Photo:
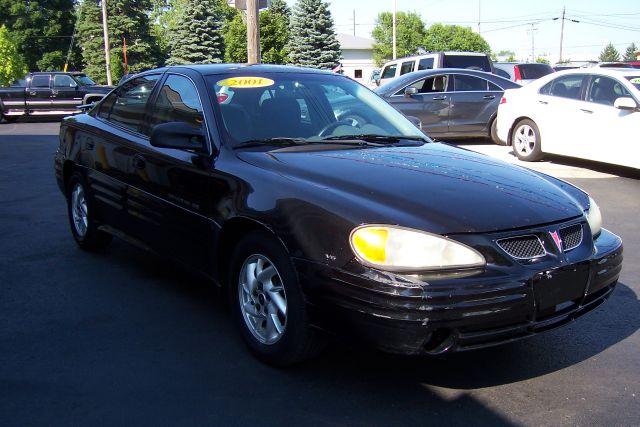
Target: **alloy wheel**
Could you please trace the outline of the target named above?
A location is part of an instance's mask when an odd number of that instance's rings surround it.
[[[78,236],[81,238],[85,237],[88,227],[88,210],[84,190],[81,184],[76,183],[72,190],[71,199],[71,211],[74,228]]]
[[[518,127],[514,135],[515,141],[514,145],[516,150],[523,156],[529,156],[533,152],[535,148],[537,143],[537,139],[536,134],[532,127],[526,124],[524,124]]]

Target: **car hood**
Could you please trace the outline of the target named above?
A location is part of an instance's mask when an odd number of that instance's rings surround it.
[[[265,152],[246,151],[238,153],[241,159],[256,166],[276,172],[280,176],[308,184],[306,197],[312,198],[314,192],[335,192],[334,202],[341,205],[339,210],[352,212],[351,219],[358,223],[375,221],[425,229],[435,233],[446,234],[499,231],[557,222],[580,216],[588,205],[587,195],[573,186],[556,179],[476,153],[439,143],[429,143],[418,147],[392,147],[334,150],[326,151],[311,147],[307,150],[293,149],[282,149]],[[364,212],[363,218],[357,217]]]

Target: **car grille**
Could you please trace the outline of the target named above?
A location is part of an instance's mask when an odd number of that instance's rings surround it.
[[[565,252],[573,249],[579,246],[582,241],[583,237],[583,229],[581,224],[576,224],[571,226],[560,229],[560,236],[562,240],[564,249]]]
[[[543,244],[537,236],[533,235],[526,235],[498,240],[497,243],[501,249],[511,256],[517,259],[531,259],[545,255],[546,251]]]

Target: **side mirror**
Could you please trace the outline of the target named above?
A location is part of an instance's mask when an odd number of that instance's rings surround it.
[[[404,96],[406,97],[410,97],[419,93],[418,89],[415,87],[407,87],[404,92]]]
[[[637,110],[638,106],[634,99],[629,97],[621,97],[616,99],[614,103],[614,107],[623,110]]]
[[[150,138],[150,144],[155,147],[192,150],[202,153],[206,151],[204,134],[201,129],[197,129],[184,122],[169,122],[153,126]]]

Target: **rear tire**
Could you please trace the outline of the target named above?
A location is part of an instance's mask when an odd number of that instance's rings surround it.
[[[287,366],[307,359],[318,353],[325,345],[318,331],[311,329],[308,322],[305,300],[289,255],[280,243],[271,235],[265,231],[257,231],[242,237],[232,254],[229,281],[229,296],[233,315],[240,329],[241,335],[252,353],[263,362],[275,366]]]
[[[112,240],[113,236],[98,229],[98,225],[94,219],[94,210],[87,192],[87,186],[83,176],[78,172],[74,172],[70,178],[67,187],[68,191],[67,196],[67,202],[68,214],[72,235],[78,246],[84,250],[91,251],[99,251],[104,249]]]
[[[512,145],[514,152],[519,159],[525,161],[537,161],[543,159],[543,154],[541,148],[541,138],[539,130],[535,122],[529,119],[523,119],[514,126],[512,134]]]
[[[497,132],[497,118],[494,118],[492,122],[491,121],[490,132],[490,139],[496,144],[502,146],[506,146],[507,144],[499,139]]]

